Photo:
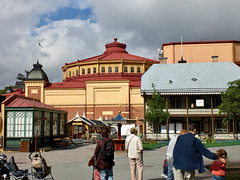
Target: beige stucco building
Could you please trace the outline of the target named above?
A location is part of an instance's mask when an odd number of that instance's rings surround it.
[[[141,77],[152,64],[159,63],[159,61],[130,54],[126,51],[126,44],[119,43],[115,37],[114,42],[105,45],[106,49],[103,54],[85,59],[76,61],[71,63],[67,63],[62,67],[63,75],[63,82],[50,83],[40,64],[37,63],[29,74],[25,81],[25,96],[38,99],[42,102],[59,108],[68,112],[68,122],[78,114],[92,120],[103,119],[112,119],[121,111],[122,116],[127,119],[134,119],[143,120],[144,116],[144,100],[140,93]],[[37,73],[43,74],[41,79],[35,79]],[[136,124],[141,124],[138,120]],[[72,132],[68,132],[70,136]]]
[[[215,62],[230,62],[239,63],[240,59],[240,41],[236,41],[230,40],[232,41],[209,41],[187,42],[175,42],[162,44],[163,56],[167,58],[166,63],[178,63],[179,59],[180,61],[182,55],[183,59],[187,61],[187,63],[194,63]]]

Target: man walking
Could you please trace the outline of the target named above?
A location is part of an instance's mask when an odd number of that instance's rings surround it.
[[[140,139],[137,135],[137,128],[134,127],[130,129],[131,136],[130,134],[129,138],[128,136],[125,142],[125,148],[128,154],[129,162],[130,162],[131,176],[131,180],[137,180],[136,171],[136,166],[138,170],[138,180],[143,180],[143,148],[142,143]]]
[[[169,143],[166,154],[167,162],[168,172],[167,176],[167,180],[174,180],[173,167],[173,152],[178,136],[176,136],[172,138]],[[179,133],[179,135],[185,134],[188,132],[184,129],[182,129]]]
[[[214,160],[218,159],[217,155],[208,150],[202,143],[200,140],[195,137],[195,136],[197,132],[197,127],[195,123],[191,124],[189,130],[190,132],[186,134],[179,136],[175,145],[173,153],[173,169],[175,180],[194,180],[195,178],[195,169],[198,169],[199,173],[203,173],[205,171],[203,162],[203,158],[202,155],[203,155],[208,158]]]

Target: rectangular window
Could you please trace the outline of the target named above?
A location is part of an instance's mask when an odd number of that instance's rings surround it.
[[[44,120],[44,136],[46,136],[50,135],[50,112],[44,112],[44,118],[43,116]]]
[[[181,103],[180,98],[171,98],[170,101],[170,108],[173,109],[179,109],[180,107],[180,101]]]
[[[40,136],[41,134],[41,121],[42,123],[41,118],[41,113],[43,112],[39,111],[35,111],[34,114],[34,135],[36,135]]]
[[[173,123],[169,123],[169,133],[175,133],[175,124]]]
[[[58,131],[57,132],[58,124],[58,115],[59,114],[55,113],[53,115],[53,135],[57,135]]]
[[[183,128],[182,125],[182,123],[176,123],[176,133],[178,133],[178,135]]]
[[[63,135],[64,135],[65,131],[65,121],[66,123],[65,118],[67,117],[63,114],[61,114],[60,117],[60,134]]]
[[[32,137],[32,125],[33,113],[29,111],[19,111],[15,112],[15,111],[13,112],[7,112],[7,137]]]

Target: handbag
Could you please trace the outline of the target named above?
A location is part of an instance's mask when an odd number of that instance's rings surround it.
[[[88,163],[88,166],[92,166],[94,164],[94,160],[95,156],[92,156]]]
[[[98,169],[96,168],[94,168],[94,180],[101,180],[100,173]]]

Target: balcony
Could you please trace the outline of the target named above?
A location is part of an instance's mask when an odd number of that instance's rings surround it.
[[[211,115],[211,109],[188,109],[188,114],[191,115],[198,114]],[[168,112],[173,115],[174,114],[179,114],[177,115],[181,114],[182,115],[187,114],[187,109],[168,109]],[[218,114],[219,110],[220,109],[213,109],[213,114],[216,115]]]

